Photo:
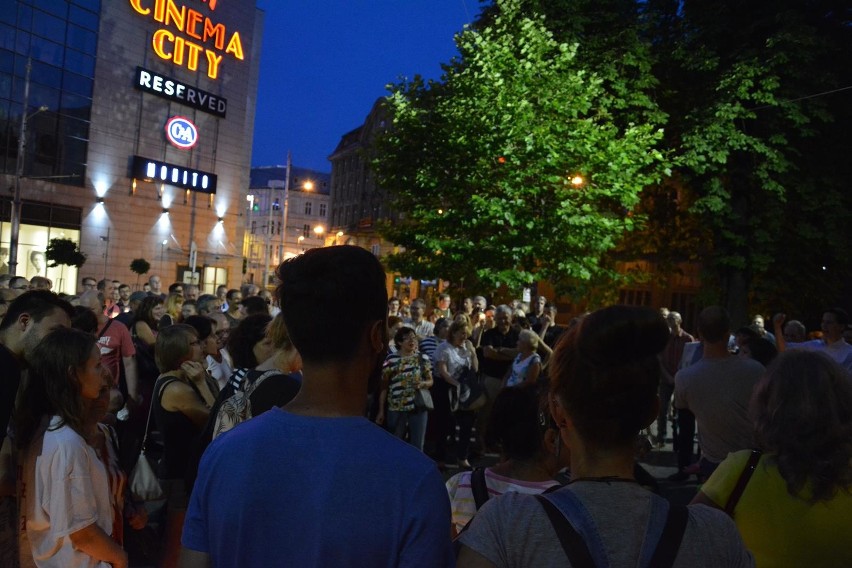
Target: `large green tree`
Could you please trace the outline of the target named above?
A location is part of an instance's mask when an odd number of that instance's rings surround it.
[[[787,309],[800,314],[820,309],[818,305],[836,301],[850,274],[850,200],[847,183],[850,178],[849,144],[850,102],[849,79],[852,75],[852,20],[849,3],[832,0],[773,0],[701,2],[690,0],[649,0],[643,7],[655,50],[655,73],[663,87],[658,100],[671,117],[665,136],[679,177],[696,197],[689,212],[712,234],[712,245],[703,261],[706,269],[705,285],[715,292],[715,299],[728,307],[736,321],[746,321],[749,310]]]
[[[485,291],[503,284],[515,287],[546,278],[563,291],[602,276],[614,275],[602,258],[639,220],[634,211],[643,188],[659,181],[665,171],[665,159],[659,148],[665,118],[648,94],[654,85],[646,50],[639,42],[615,63],[603,67],[579,55],[580,45],[556,40],[543,16],[527,9],[520,0],[497,0],[480,24],[457,35],[458,58],[446,66],[441,81],[427,82],[417,78],[393,86],[388,102],[393,115],[393,126],[378,142],[374,164],[379,184],[391,194],[400,220],[383,228],[385,236],[402,248],[387,260],[391,268],[418,278],[441,277]]]

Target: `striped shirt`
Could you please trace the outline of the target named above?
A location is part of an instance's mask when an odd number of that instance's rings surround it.
[[[459,533],[464,528],[476,513],[476,506],[471,486],[471,478],[472,472],[462,472],[450,478],[446,483],[451,503],[452,521]],[[558,481],[553,480],[538,482],[521,481],[496,474],[489,468],[485,468],[485,479],[490,499],[511,492],[526,494],[539,494],[551,487],[560,485]]]

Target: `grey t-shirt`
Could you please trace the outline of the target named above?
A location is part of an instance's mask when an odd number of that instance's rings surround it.
[[[535,566],[570,566],[559,539],[540,503],[533,496],[509,493],[490,499],[476,515],[468,529],[459,538],[463,544],[486,558],[499,568],[525,568]],[[571,491],[581,500],[592,516],[605,547],[610,567],[636,567],[650,513],[652,493],[634,483],[578,481],[558,491]],[[692,568],[753,567],[755,562],[744,545],[733,521],[722,512],[703,505],[689,506],[689,518],[683,540],[674,564],[675,568]]]
[[[694,413],[698,426],[700,447],[704,458],[715,463],[721,463],[729,453],[753,447],[753,424],[748,413],[748,407],[754,387],[766,369],[758,362],[749,358],[732,355],[721,359],[702,359],[693,365],[678,372],[675,378],[675,389],[674,396],[676,408],[686,408]]]

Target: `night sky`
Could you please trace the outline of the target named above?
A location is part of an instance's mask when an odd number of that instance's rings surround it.
[[[417,74],[430,78],[440,78],[440,63],[449,62],[457,53],[452,36],[481,11],[478,0],[258,0],[256,5],[266,13],[260,71],[252,162],[255,166],[285,164],[288,150],[292,152],[294,165],[330,172],[329,156],[345,133],[359,126],[366,117],[376,99],[387,94],[385,85],[402,76],[410,78]]]

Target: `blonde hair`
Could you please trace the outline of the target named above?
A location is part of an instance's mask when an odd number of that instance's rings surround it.
[[[184,298],[177,294],[170,294],[165,301],[165,311],[172,317],[174,321],[178,321],[181,314],[181,309],[184,302]]]
[[[519,334],[519,340],[523,340],[527,342],[535,352],[538,348],[540,339],[536,333],[529,329],[522,329]]]
[[[266,336],[272,341],[273,345],[276,349],[287,350],[294,349],[290,336],[283,318],[283,314],[279,312],[268,324],[265,331]]]

